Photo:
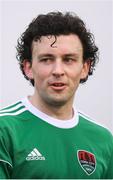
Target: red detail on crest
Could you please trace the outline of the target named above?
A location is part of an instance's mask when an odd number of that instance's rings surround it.
[[[95,163],[95,160],[94,155],[88,152],[84,151],[79,151],[78,154],[79,160],[89,161]]]
[[[96,160],[94,154],[93,154],[90,152],[83,150],[79,150],[78,153],[78,160],[80,164],[80,165],[85,172],[89,175],[90,175],[95,171],[96,167]]]

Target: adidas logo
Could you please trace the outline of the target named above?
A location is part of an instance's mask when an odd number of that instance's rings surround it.
[[[32,152],[29,154],[28,155],[26,158],[26,160],[29,160],[27,161],[32,160],[45,160],[45,157],[43,156],[42,155],[35,147]]]

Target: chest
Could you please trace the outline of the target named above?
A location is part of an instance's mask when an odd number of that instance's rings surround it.
[[[17,147],[15,148],[14,157],[14,169],[12,174],[12,178],[21,178],[25,177],[27,179],[43,179],[41,178],[48,179],[59,179],[63,178],[67,179],[82,178],[80,179],[87,178],[85,179],[101,178],[104,173],[106,169],[106,163],[104,159],[103,155],[98,143],[93,142],[88,139],[84,136],[77,135],[76,131],[64,132],[56,131],[52,129],[44,130],[42,130],[26,134],[23,138],[19,139]]]

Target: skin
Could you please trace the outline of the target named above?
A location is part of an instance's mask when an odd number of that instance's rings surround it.
[[[57,36],[56,41],[54,36],[42,36],[40,40],[41,41],[33,41],[32,46],[32,66],[26,59],[24,62],[24,70],[26,74],[30,79],[34,79],[35,84],[34,89],[35,87],[34,93],[33,95],[29,97],[29,99],[34,106],[43,112],[55,118],[62,120],[67,120],[71,118],[72,118],[73,114],[73,107],[72,109],[74,97],[79,84],[81,78],[85,78],[88,74],[89,68],[89,63],[87,62],[83,63],[83,49],[82,44],[78,36],[73,34],[69,34],[71,35],[63,35]]]

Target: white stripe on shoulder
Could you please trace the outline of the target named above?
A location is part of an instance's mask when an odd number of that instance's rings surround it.
[[[78,114],[82,117],[91,122],[104,128],[108,129],[108,128],[93,118],[92,118],[88,115],[82,112],[83,111],[78,111]]]
[[[13,167],[12,164],[5,160],[0,159],[0,162],[3,162],[8,164],[12,167]]]
[[[88,120],[93,121],[91,117],[90,119],[90,116],[86,114],[81,111],[78,111],[78,114]]]
[[[10,113],[12,112],[9,113],[7,111],[6,113],[0,114],[0,116],[15,116],[20,114],[27,110],[27,108],[24,108],[19,110],[15,112]]]
[[[10,108],[9,106],[9,109],[6,109],[0,110],[0,113],[4,112],[8,112],[16,110],[24,105],[21,103],[16,105],[15,106]]]
[[[2,108],[2,109],[9,108],[10,108],[10,107],[15,105],[16,107],[17,104],[21,104],[22,103],[21,100],[16,100],[16,101],[7,105],[3,107]]]

